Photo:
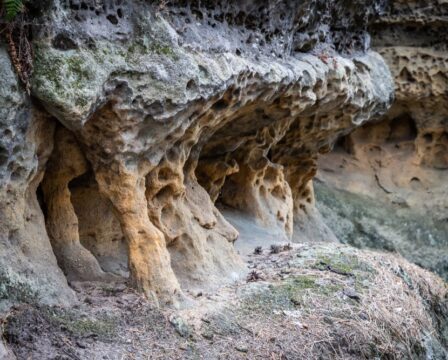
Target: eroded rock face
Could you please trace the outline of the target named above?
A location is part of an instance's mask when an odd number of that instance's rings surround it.
[[[84,281],[105,279],[105,275],[93,254],[80,244],[78,219],[72,204],[69,186],[70,181],[84,174],[87,170],[87,163],[80,150],[76,140],[71,132],[59,126],[55,134],[55,144],[52,155],[48,163],[42,186],[46,208],[46,226],[56,257],[68,280]]]
[[[367,124],[340,141],[335,152],[321,159],[319,178],[325,183],[320,185],[321,208],[330,225],[341,239],[362,246],[378,247],[399,251],[414,262],[436,271],[446,278],[448,274],[448,221],[448,186],[448,53],[447,42],[448,4],[443,1],[432,1],[428,3],[395,1],[372,27],[372,45],[383,55],[391,70],[395,80],[396,100],[388,113],[377,124]],[[371,205],[363,209],[359,208],[363,201]],[[332,211],[336,208],[341,209],[338,216]]]
[[[434,0],[427,4],[421,4],[417,2],[394,2],[388,14],[383,16],[373,28],[374,40],[373,44],[384,57],[390,67],[395,79],[397,100],[387,118],[391,119],[407,116],[412,118],[417,128],[417,138],[415,143],[417,155],[416,161],[421,165],[438,169],[448,169],[448,48],[447,40],[448,4],[444,1]],[[403,34],[406,28],[408,33]]]
[[[239,234],[224,218],[215,204],[229,206],[247,213],[265,227],[277,227],[284,238],[331,237],[315,209],[311,180],[315,174],[317,153],[326,151],[337,137],[384,113],[392,101],[393,88],[389,70],[380,56],[369,50],[369,36],[364,29],[370,17],[383,7],[381,2],[311,1],[268,2],[261,7],[257,2],[211,1],[200,7],[194,2],[184,1],[174,4],[102,1],[98,2],[56,1],[44,14],[45,28],[35,28],[34,41],[36,59],[32,93],[60,123],[54,137],[55,144],[42,185],[47,213],[46,224],[58,262],[70,280],[102,279],[105,270],[120,275],[129,271],[131,283],[139,290],[163,303],[174,303],[183,298],[182,289],[209,286],[238,278],[246,270],[233,245]],[[115,239],[125,239],[126,247],[111,245],[116,251],[108,254],[105,250]],[[89,217],[100,212],[101,225],[95,227]],[[110,266],[111,259],[121,265]]]
[[[5,49],[0,47],[0,186],[0,310],[14,302],[31,301],[39,301],[52,304],[59,303],[67,305],[75,300],[74,294],[70,289],[64,276],[56,262],[45,227],[44,217],[36,195],[36,191],[43,176],[44,168],[52,149],[54,122],[47,114],[32,104],[21,89]]]
[[[125,238],[121,229],[119,221],[113,211],[113,208],[109,200],[99,192],[98,186],[92,177],[91,172],[69,183],[71,198],[78,220],[79,232],[79,239],[82,245],[92,253],[98,261],[103,270],[126,278],[129,276],[128,263],[128,252]]]

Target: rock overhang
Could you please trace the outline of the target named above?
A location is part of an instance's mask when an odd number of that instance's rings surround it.
[[[249,213],[264,226],[278,227],[288,237],[292,236],[295,221],[302,222],[304,216],[313,217],[313,193],[311,184],[317,153],[331,147],[338,136],[383,113],[393,101],[393,83],[388,69],[381,57],[368,49],[369,36],[363,29],[377,2],[370,2],[368,11],[357,3],[351,7],[342,25],[338,16],[347,4],[343,1],[281,2],[279,8],[270,3],[260,10],[268,24],[256,41],[254,37],[260,29],[253,26],[251,17],[238,16],[254,6],[255,2],[231,3],[226,11],[216,3],[212,22],[209,13],[193,23],[191,16],[198,17],[196,2],[171,4],[165,9],[153,4],[127,3],[104,1],[99,8],[84,2],[54,2],[55,7],[42,17],[49,22],[42,28],[37,28],[33,41],[36,52],[35,72],[32,81],[32,93],[59,122],[55,140],[55,149],[73,148],[86,159],[70,159],[70,151],[53,152],[44,184],[45,206],[55,208],[62,206],[63,212],[52,211],[46,220],[49,235],[63,240],[58,261],[83,246],[77,229],[64,232],[64,221],[76,224],[82,204],[71,205],[70,192],[80,193],[85,185],[110,205],[124,237],[128,244],[129,267],[132,283],[142,292],[168,302],[182,295],[181,288],[198,286],[202,283],[216,284],[225,278],[231,281],[245,269],[232,246],[238,233],[224,218],[214,203],[218,201]],[[88,164],[74,174],[75,162]],[[237,18],[216,16],[220,10]],[[70,251],[64,251],[64,240],[71,244]],[[208,36],[194,37],[199,29]],[[220,30],[220,37],[206,38]],[[82,176],[86,181],[75,181],[74,176]],[[69,278],[78,276],[73,270]]]

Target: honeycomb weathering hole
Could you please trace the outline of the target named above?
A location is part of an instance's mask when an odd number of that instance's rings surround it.
[[[418,132],[415,121],[409,114],[405,114],[401,116],[396,118],[395,118],[390,121],[390,132],[389,141],[413,141],[417,138]]]

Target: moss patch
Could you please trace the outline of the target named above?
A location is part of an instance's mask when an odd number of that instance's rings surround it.
[[[373,273],[376,271],[366,263],[359,260],[358,256],[350,254],[340,253],[335,253],[333,254],[319,254],[316,261],[312,267],[319,270],[329,270],[342,275],[354,276],[359,275],[366,275],[366,273]]]
[[[60,53],[56,51],[49,51],[44,47],[41,49],[37,43],[35,46],[35,71],[33,75],[33,89],[39,93],[45,94],[45,98],[57,104],[61,103],[67,100],[73,101],[76,106],[83,107],[90,103],[86,94],[86,90],[95,79],[94,68],[88,64],[88,54],[72,54]]]
[[[146,39],[137,40],[130,45],[126,57],[126,61],[136,60],[143,55],[154,55],[163,56],[170,59],[174,60],[178,60],[179,58],[173,47],[163,43],[155,41],[151,42]]]
[[[54,324],[56,326],[61,326],[75,336],[82,337],[94,336],[103,341],[109,341],[113,339],[117,336],[117,330],[119,325],[119,321],[116,317],[106,314],[99,315],[98,317],[83,317],[80,314],[73,311],[47,308],[43,310],[44,316],[48,318],[49,322]]]
[[[278,284],[272,284],[255,292],[244,299],[242,303],[242,310],[246,312],[270,314],[283,310],[291,310],[299,307],[306,308],[307,304],[305,298],[308,296],[333,296],[342,289],[341,285],[331,283],[325,284],[318,282],[318,277],[309,275],[302,275],[290,278],[285,281]]]

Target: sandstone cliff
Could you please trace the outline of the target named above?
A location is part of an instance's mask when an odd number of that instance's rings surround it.
[[[447,284],[437,276],[408,263],[397,255],[360,251],[336,242],[399,252],[411,261],[446,277],[448,272],[448,67],[447,43],[448,3],[444,0],[421,1],[343,0],[194,1],[48,0],[26,3],[26,11],[5,27],[5,41],[0,39],[0,329],[19,358],[66,356],[73,359],[109,356],[184,358],[256,357],[289,358],[444,358],[448,341]],[[0,342],[0,356],[13,357]],[[139,344],[133,353],[125,344]]]
[[[105,279],[129,273],[132,284],[147,295],[169,303],[183,298],[182,288],[211,285],[240,277],[245,267],[232,245],[239,233],[223,217],[215,202],[243,211],[264,227],[277,228],[283,238],[305,239],[302,228],[330,234],[315,212],[312,184],[317,153],[326,151],[338,136],[385,112],[393,98],[392,78],[381,56],[369,50],[368,35],[364,30],[378,4],[346,6],[345,2],[268,3],[261,7],[252,1],[243,4],[214,2],[200,6],[196,3],[154,4],[107,2],[94,3],[57,1],[42,8],[33,28],[34,74],[31,83],[33,103],[21,92],[5,51],[1,52],[4,76],[2,131],[2,202],[2,270],[13,287],[20,286],[45,302],[74,299],[66,281]]]
[[[447,41],[448,5],[445,1],[418,2],[414,1],[400,2],[396,1],[371,25],[372,45],[385,59],[394,77],[396,101],[386,115],[373,124],[367,124],[339,141],[334,152],[326,157],[321,158],[319,178],[324,182],[319,184],[321,203],[320,207],[328,223],[340,239],[359,246],[367,246],[398,251],[414,262],[437,272],[447,280],[448,276],[448,73]]]

